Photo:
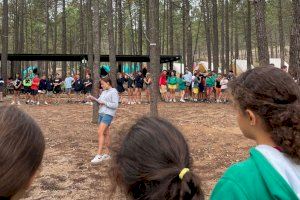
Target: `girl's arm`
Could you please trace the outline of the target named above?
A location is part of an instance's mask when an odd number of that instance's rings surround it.
[[[100,105],[104,105],[104,102],[99,100],[100,99],[98,99],[91,95],[90,94],[87,98],[98,103]]]

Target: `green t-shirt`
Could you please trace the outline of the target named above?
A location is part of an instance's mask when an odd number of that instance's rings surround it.
[[[206,86],[209,87],[214,87],[215,85],[215,80],[213,76],[209,77],[207,77],[206,80]]]
[[[175,76],[171,77],[168,77],[168,81],[167,79],[168,83],[168,84],[172,85],[176,85],[177,83],[177,77]]]
[[[27,78],[23,80],[23,85],[26,87],[31,87],[32,85],[32,80],[29,78]]]
[[[185,83],[184,79],[178,78],[179,91],[180,90],[182,91],[186,89],[186,81]]]
[[[236,200],[250,200],[255,199],[272,200],[276,199],[285,200],[294,200],[298,199],[295,193],[289,185],[285,180],[272,166],[263,155],[259,151],[254,148],[250,149],[250,158],[242,162],[236,164],[230,167],[219,181],[215,187],[213,191],[210,200]]]

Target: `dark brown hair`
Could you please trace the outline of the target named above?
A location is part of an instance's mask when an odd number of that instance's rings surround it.
[[[41,130],[34,120],[29,116],[17,108],[15,107],[8,107],[0,107],[0,196],[5,197],[11,197],[18,193],[21,189],[26,189],[31,179],[37,171],[41,163],[45,148],[45,144],[44,137]]]
[[[195,200],[204,199],[204,195],[200,186],[200,181],[191,168],[191,159],[188,145],[180,131],[167,121],[159,118],[149,117],[144,117],[131,127],[115,156],[114,156],[112,177],[116,185],[126,191],[127,195],[133,199],[142,199],[151,200],[166,199]],[[178,177],[183,168],[188,168],[191,170],[185,174],[182,180]]]
[[[100,81],[100,82],[103,81],[106,83],[107,83],[111,84],[109,85],[112,86],[112,82],[109,76],[108,75],[106,76],[101,78]]]
[[[266,126],[267,130],[271,135],[276,145],[282,147],[285,153],[298,162],[300,161],[300,89],[291,76],[283,71],[273,67],[260,67],[248,71],[239,76],[229,84],[233,98],[242,110],[250,109],[263,119]]]

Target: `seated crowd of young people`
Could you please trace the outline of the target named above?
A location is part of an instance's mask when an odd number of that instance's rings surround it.
[[[218,182],[210,195],[210,199],[288,199],[295,200],[300,198],[300,92],[300,88],[290,75],[279,69],[271,67],[260,67],[248,71],[229,82],[229,89],[237,115],[237,122],[243,135],[247,138],[255,141],[256,146],[250,149],[250,155],[248,159],[232,165],[224,174]],[[173,125],[164,119],[153,117],[143,117],[126,131],[120,130],[124,137],[112,157],[111,179],[115,190],[118,186],[130,199],[141,200],[171,199],[188,200],[204,199],[204,193],[201,187],[201,177],[194,169],[188,143],[181,132]],[[0,107],[0,195],[1,199],[7,199],[19,197],[29,187],[39,170],[45,148],[45,141],[41,130],[31,117],[15,107]],[[25,123],[14,123],[19,120]]]

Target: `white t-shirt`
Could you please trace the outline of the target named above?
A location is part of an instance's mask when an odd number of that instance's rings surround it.
[[[227,83],[228,85],[228,81],[229,82],[227,78],[223,78],[220,82],[221,86],[221,90],[224,90],[228,88]]]

